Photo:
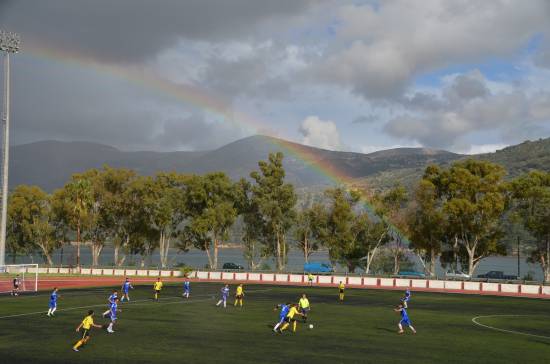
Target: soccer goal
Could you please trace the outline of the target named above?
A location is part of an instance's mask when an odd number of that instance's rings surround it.
[[[38,289],[38,264],[19,264],[15,265],[8,265],[0,266],[0,293],[9,293],[14,292],[15,285],[18,281],[18,292],[36,292]]]

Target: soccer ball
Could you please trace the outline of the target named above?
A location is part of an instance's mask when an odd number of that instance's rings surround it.
[[[309,329],[313,329],[314,327],[313,323],[312,325],[311,323],[309,326]]]

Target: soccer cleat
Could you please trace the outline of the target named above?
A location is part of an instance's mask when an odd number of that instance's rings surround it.
[[[80,351],[78,349],[73,347],[73,349],[72,347],[73,351],[78,352]]]
[[[402,330],[398,331],[398,334],[403,334],[404,332],[405,331]]]

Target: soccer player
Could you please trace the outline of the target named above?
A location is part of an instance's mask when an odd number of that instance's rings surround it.
[[[307,317],[308,313],[310,310],[310,304],[308,299],[305,293],[304,293],[300,299],[299,302],[299,309],[303,316],[303,321],[304,323],[307,321]]]
[[[114,290],[112,294],[109,296],[108,301],[108,309],[104,312],[103,312],[102,316],[105,317],[110,313],[110,310],[111,306],[118,297],[118,293],[117,290]]]
[[[297,322],[297,321],[294,317],[295,315],[299,315],[303,316],[298,310],[296,304],[291,304],[289,311],[285,319],[285,322],[280,331],[281,333],[286,329],[287,329],[291,322],[293,325],[293,332],[296,332]]]
[[[59,288],[55,287],[54,288],[50,296],[49,307],[47,314],[48,317],[53,316],[54,316],[54,312],[56,311],[57,305],[58,293],[57,295],[58,289]]]
[[[188,298],[189,298],[190,294],[190,282],[188,278],[186,278],[184,282],[184,291],[182,295],[183,297]]]
[[[19,294],[19,287],[21,284],[20,276],[18,274],[13,280],[13,288],[11,294],[13,296],[18,296]]]
[[[73,350],[77,352],[79,351],[78,348],[89,341],[90,337],[90,331],[92,327],[101,328],[101,326],[94,323],[93,318],[94,310],[89,310],[87,315],[82,321],[80,325],[76,328],[76,332],[79,332],[82,327],[83,332],[80,340],[73,346]]]
[[[221,299],[217,302],[216,306],[218,306],[222,303],[223,303],[223,307],[226,308],[226,304],[229,292],[229,286],[226,284],[221,290]]]
[[[285,303],[287,304],[279,304],[275,306],[275,310],[280,309],[279,318],[279,319],[278,323],[274,326],[273,331],[277,332],[278,328],[285,322],[285,319],[290,309],[290,303]]]
[[[237,306],[238,302],[241,308],[243,305],[243,300],[244,294],[243,285],[241,284],[240,283],[237,287],[236,291],[235,298],[234,306]]]
[[[340,281],[338,286],[339,290],[339,299],[342,303],[344,300],[344,294],[345,286],[343,282],[341,281]]]
[[[163,284],[160,277],[158,277],[156,282],[154,284],[154,298],[157,302],[158,301],[159,295],[163,287]]]
[[[401,300],[404,308],[407,309],[408,307],[408,303],[410,299],[411,293],[409,289],[408,288],[405,292],[404,296]]]
[[[110,322],[108,327],[107,328],[107,332],[112,333],[114,333],[113,327],[117,320],[117,311],[121,311],[122,310],[118,310],[118,305],[119,299],[117,297],[111,305],[110,310],[108,316],[110,318],[111,322]]]
[[[412,325],[407,313],[406,308],[401,304],[393,311],[400,312],[401,316],[401,320],[398,324],[398,328],[399,328],[398,334],[402,334],[404,333],[403,326],[404,325],[409,327],[413,333],[414,334],[416,334],[416,331]]]
[[[125,297],[128,302],[130,301],[129,294],[129,289],[134,289],[130,281],[129,282],[129,278],[126,278],[125,281],[122,286],[122,296],[120,300],[120,302],[121,304],[124,300]]]
[[[312,273],[310,273],[312,272],[308,273],[308,281],[310,286],[312,286],[313,285],[314,277]]]

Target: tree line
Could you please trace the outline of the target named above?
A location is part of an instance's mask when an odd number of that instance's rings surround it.
[[[140,254],[145,261],[158,251],[161,267],[167,267],[170,247],[186,252],[193,248],[205,251],[210,269],[218,269],[218,251],[236,225],[240,225],[239,236],[249,268],[258,270],[267,259],[273,258],[279,271],[286,267],[289,249],[299,249],[307,262],[312,253],[321,248],[327,249],[331,261],[346,267],[351,272],[361,269],[368,273],[379,270],[383,258],[391,273],[398,273],[412,252],[417,255],[427,275],[434,275],[437,261],[443,266],[473,274],[483,258],[507,254],[506,234],[510,225],[519,226],[529,237],[528,260],[541,266],[546,281],[550,281],[550,173],[539,171],[529,172],[511,181],[505,180],[505,168],[489,162],[476,160],[457,161],[448,167],[428,166],[418,184],[410,191],[399,185],[384,191],[374,191],[337,186],[327,189],[322,195],[299,198],[293,185],[286,182],[282,153],[273,153],[250,174],[250,178],[233,181],[223,172],[194,175],[162,172],[152,176],[140,176],[130,169],[105,167],[73,175],[66,185],[50,194],[35,186],[19,185],[10,193],[8,209],[8,249],[11,254],[28,254],[38,251],[49,265],[53,264],[52,253],[69,241],[76,243],[76,265],[80,265],[80,254],[82,242],[91,248],[93,266],[98,265],[101,253],[107,242],[113,246],[113,265],[123,266],[128,255]]]

